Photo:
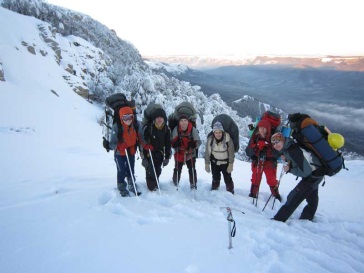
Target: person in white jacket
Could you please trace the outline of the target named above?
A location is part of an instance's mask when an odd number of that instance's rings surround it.
[[[208,136],[206,144],[205,155],[205,169],[208,173],[212,172],[212,183],[211,190],[218,190],[220,185],[221,175],[223,175],[226,186],[226,190],[234,194],[234,184],[232,179],[231,174],[233,170],[234,158],[235,158],[234,145],[229,133],[225,132],[223,127],[221,123],[218,121],[213,124],[213,130],[212,134]]]

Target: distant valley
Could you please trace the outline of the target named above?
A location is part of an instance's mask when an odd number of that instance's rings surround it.
[[[323,63],[319,67],[318,62],[308,59],[306,63],[303,58],[296,59],[288,58],[283,58],[279,64],[248,64],[237,66],[233,65],[207,69],[206,67],[202,70],[187,69],[182,73],[172,75],[181,80],[188,81],[195,85],[199,85],[204,93],[208,95],[219,93],[222,98],[242,116],[249,115],[253,117],[260,113],[257,101],[269,104],[288,113],[303,112],[307,113],[329,127],[332,131],[342,133],[346,139],[345,147],[347,151],[364,155],[364,69],[364,57],[351,57],[344,62],[334,61]],[[255,101],[243,99],[245,95],[253,97]],[[261,62],[268,59],[261,57]],[[291,60],[289,64],[286,63]]]
[[[171,64],[183,64],[193,69],[208,69],[226,66],[260,65],[286,65],[295,68],[320,68],[341,70],[350,71],[364,71],[364,56],[261,56],[247,55],[243,56],[233,55],[223,55],[201,56],[179,55],[174,55],[168,56],[142,56],[146,59],[150,59]]]

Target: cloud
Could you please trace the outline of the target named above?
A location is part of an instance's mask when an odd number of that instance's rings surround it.
[[[326,120],[338,127],[353,128],[353,124],[355,124],[355,129],[359,130],[364,132],[364,108],[355,108],[347,106],[342,106],[332,103],[328,103],[312,102],[307,104],[307,112],[309,112],[311,116],[317,119]]]

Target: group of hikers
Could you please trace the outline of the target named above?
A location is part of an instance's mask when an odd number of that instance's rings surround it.
[[[176,127],[170,128],[165,110],[161,107],[154,109],[150,114],[150,121],[142,126],[136,119],[135,113],[131,107],[126,106],[119,109],[120,122],[122,129],[115,123],[112,128],[110,140],[107,144],[108,149],[114,150],[117,170],[117,188],[123,198],[132,194],[140,195],[134,176],[135,155],[139,146],[147,187],[151,191],[159,191],[159,179],[163,167],[168,165],[173,153],[174,159],[174,166],[172,180],[175,186],[179,187],[183,165],[187,166],[189,177],[190,190],[197,190],[197,183],[196,158],[198,154],[198,149],[202,143],[194,122],[187,114],[175,114]],[[279,182],[277,178],[277,163],[280,158],[284,163],[284,172],[303,178],[288,195],[285,203],[272,219],[284,222],[289,218],[302,201],[306,200],[307,204],[303,209],[300,219],[312,220],[318,207],[318,188],[325,174],[315,172],[312,164],[302,150],[293,140],[279,132],[272,134],[271,124],[265,120],[261,120],[256,124],[257,128],[251,137],[249,144],[246,148],[246,154],[251,158],[251,185],[249,195],[253,200],[258,198],[260,184],[264,172],[272,196],[281,203],[282,198],[279,192]],[[211,191],[218,190],[220,186],[221,176],[223,176],[226,190],[231,193],[235,194],[232,176],[234,164],[235,150],[232,138],[221,122],[217,121],[212,124],[212,131],[207,138],[204,157],[205,163],[205,171],[212,174]],[[320,161],[311,153],[315,166],[320,166]]]

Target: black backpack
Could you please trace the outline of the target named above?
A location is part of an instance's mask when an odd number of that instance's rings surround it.
[[[135,100],[128,100],[125,95],[126,94],[120,93],[116,93],[106,98],[105,103],[106,104],[105,109],[105,122],[103,123],[105,128],[104,132],[103,143],[104,148],[108,151],[111,149],[108,147],[108,143],[110,140],[110,136],[112,127],[114,123],[117,123],[118,131],[117,136],[119,141],[122,139],[123,129],[120,118],[119,114],[119,110],[124,107],[129,107],[133,110],[134,118],[133,125],[136,132],[140,131],[139,130],[139,124],[137,120],[136,108],[135,104]]]
[[[225,132],[229,133],[234,145],[234,149],[235,153],[239,151],[240,147],[239,136],[239,130],[237,125],[235,122],[229,115],[225,114],[219,114],[213,119],[211,124],[211,128],[213,128],[213,126],[217,121],[221,123],[223,127]],[[211,131],[208,135],[208,138],[213,132]],[[212,146],[212,141],[211,144]]]
[[[344,159],[341,152],[338,150],[334,150],[329,144],[327,140],[330,132],[324,125],[320,125],[313,119],[307,114],[295,113],[288,116],[291,131],[291,135],[294,140],[298,143],[300,147],[313,153],[320,160],[322,167],[321,166],[317,172],[320,175],[332,176],[336,174],[343,168],[345,168]]]

